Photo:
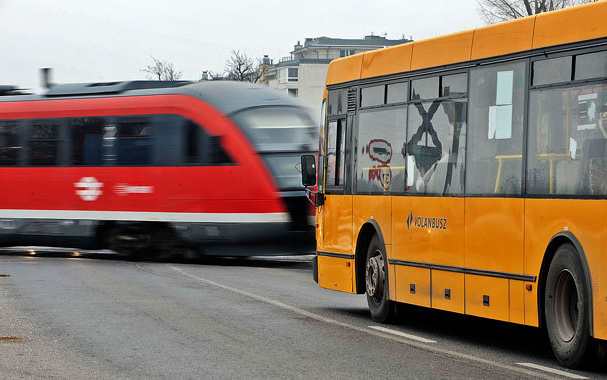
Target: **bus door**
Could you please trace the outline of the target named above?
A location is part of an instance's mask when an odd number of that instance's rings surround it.
[[[349,183],[350,161],[350,147],[352,116],[346,116],[347,108],[347,90],[329,91],[328,120],[326,132],[325,179],[325,201],[320,215],[322,226],[322,243],[318,245],[318,282],[321,287],[348,292],[352,292],[352,276],[354,265],[354,255],[352,245],[352,197]]]

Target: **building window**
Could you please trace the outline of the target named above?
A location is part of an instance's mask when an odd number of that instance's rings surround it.
[[[356,54],[354,49],[340,49],[340,57],[344,57],[352,55]]]
[[[297,82],[298,80],[298,68],[288,68],[288,82]]]
[[[298,98],[298,89],[290,88],[288,90],[288,94],[293,97],[296,98]]]

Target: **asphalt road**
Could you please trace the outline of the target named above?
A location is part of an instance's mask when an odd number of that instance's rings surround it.
[[[11,255],[0,256],[0,378],[90,378],[97,379],[150,378],[261,379],[288,378],[350,379],[375,378],[423,379],[442,378],[480,379],[607,377],[604,367],[581,371],[565,370],[554,360],[541,330],[424,309],[407,308],[398,324],[381,326],[371,321],[364,297],[323,290],[312,281],[310,256],[240,259],[213,259],[191,262],[132,262],[111,256],[93,254],[86,257]]]

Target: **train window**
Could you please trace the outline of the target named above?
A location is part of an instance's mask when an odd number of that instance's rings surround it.
[[[22,148],[19,143],[19,130],[20,130],[18,122],[14,120],[7,120],[3,121],[0,121],[0,166],[12,166],[19,165],[20,155]]]
[[[204,157],[212,151],[210,150],[204,149],[209,142],[208,135],[203,128],[194,122],[189,120],[185,124],[185,132],[183,133],[184,143],[184,147],[185,163],[192,164],[201,164],[206,163],[206,157]]]
[[[74,165],[82,165],[93,166],[102,164],[102,151],[104,120],[101,118],[92,118],[77,118],[71,120],[72,149],[71,162]]]
[[[55,120],[32,120],[29,129],[28,143],[29,147],[28,152],[28,164],[34,166],[47,166],[58,165],[60,144],[59,135],[59,122]]]
[[[116,144],[117,164],[122,166],[139,165],[147,165],[152,163],[152,149],[153,143],[151,138],[152,134],[152,128],[150,122],[147,120],[123,118],[118,120],[116,134]]]
[[[533,62],[533,86],[556,83],[567,82],[571,80],[572,64],[572,59],[571,55],[566,57],[562,57],[537,61]]]
[[[230,157],[223,147],[223,136],[210,136],[208,140],[208,144],[207,146],[209,151],[208,154],[209,158],[208,163],[215,164],[229,164],[234,163]]]

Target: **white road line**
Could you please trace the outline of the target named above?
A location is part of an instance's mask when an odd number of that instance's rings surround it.
[[[425,351],[450,357],[460,359],[471,361],[532,377],[532,378],[553,379],[553,377],[539,372],[527,370],[519,367],[500,363],[450,350],[439,348],[435,346],[408,339],[395,335],[373,330],[368,328],[360,327],[344,322],[329,318],[262,296],[215,282],[187,272],[176,266],[170,266],[170,268],[185,276],[200,282],[245,296],[306,317],[319,321],[350,329],[403,344]],[[139,269],[153,273],[153,272],[136,264]]]
[[[519,365],[536,369],[548,372],[562,376],[574,379],[590,379],[587,377],[581,376],[573,374],[563,371],[543,366],[531,363],[517,363],[515,364]]]
[[[386,328],[378,326],[368,326],[369,328],[401,336],[410,339],[418,341],[425,343],[436,343],[436,341],[413,335],[409,334],[399,331]]]

